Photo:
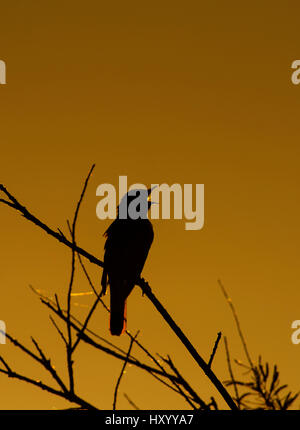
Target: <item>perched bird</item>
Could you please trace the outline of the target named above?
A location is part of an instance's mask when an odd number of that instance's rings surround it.
[[[148,218],[147,213],[152,203],[149,199],[152,189],[146,190],[131,190],[122,199],[118,207],[117,217],[104,234],[106,238],[104,260],[104,268],[101,282],[102,288],[102,294],[106,293],[107,283],[110,287],[110,331],[112,335],[121,335],[126,329],[126,301],[140,276],[150,249],[154,236],[153,228],[151,223]]]

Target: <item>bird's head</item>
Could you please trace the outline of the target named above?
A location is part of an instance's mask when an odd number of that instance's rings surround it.
[[[147,213],[153,203],[150,198],[152,190],[156,187],[154,187],[147,189],[137,189],[129,190],[127,194],[124,195],[118,207],[118,218],[125,219],[129,218],[134,220],[139,219],[144,219],[148,218]]]

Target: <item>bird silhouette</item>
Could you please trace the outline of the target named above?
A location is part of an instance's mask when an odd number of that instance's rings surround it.
[[[106,293],[108,283],[110,287],[110,331],[112,335],[121,335],[126,329],[126,301],[140,276],[150,249],[154,236],[153,228],[147,214],[152,203],[149,199],[152,189],[141,189],[129,191],[122,199],[118,207],[117,217],[112,223],[104,234],[106,238],[104,258],[104,268],[101,282],[102,288],[102,295]]]

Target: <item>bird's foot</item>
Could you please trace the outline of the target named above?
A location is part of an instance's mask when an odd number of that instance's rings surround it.
[[[106,287],[102,286],[102,289],[99,295],[100,298],[104,296],[106,294],[106,290],[107,290],[106,286],[104,286]]]
[[[147,289],[151,291],[151,289],[148,283],[144,278],[140,278],[139,283],[139,284],[142,289],[142,296],[144,296],[145,292],[146,288]]]

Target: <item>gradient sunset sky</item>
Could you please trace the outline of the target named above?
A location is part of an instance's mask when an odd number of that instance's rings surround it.
[[[232,358],[245,359],[230,311],[217,283],[221,279],[237,309],[253,360],[261,354],[264,359],[279,366],[282,381],[297,391],[300,386],[298,369],[300,346],[291,343],[292,322],[300,318],[299,264],[300,220],[299,185],[300,139],[300,87],[291,83],[292,62],[300,58],[299,35],[299,2],[242,2],[154,1],[150,2],[58,1],[44,2],[15,0],[1,4],[0,29],[0,58],[7,64],[7,85],[0,85],[0,182],[37,216],[55,228],[60,227],[67,233],[66,220],[71,219],[86,176],[92,164],[96,163],[78,222],[78,244],[102,260],[104,241],[103,234],[110,222],[96,218],[96,187],[102,183],[118,184],[119,175],[127,175],[129,183],[205,184],[205,225],[200,231],[185,231],[184,220],[153,220],[155,236],[143,273],[155,293],[207,361],[218,332],[227,336]],[[0,319],[5,321],[9,333],[30,346],[30,335],[37,339],[60,371],[64,371],[64,347],[49,320],[49,313],[29,288],[30,284],[52,297],[56,292],[63,301],[67,291],[71,260],[71,252],[7,207],[0,206],[1,297],[0,302]],[[224,406],[217,393],[150,303],[136,287],[128,302],[128,327],[133,334],[140,329],[139,340],[154,352],[171,355],[178,367],[206,401],[212,395]],[[104,410],[112,407],[114,387],[123,363],[84,346],[77,351],[75,368],[78,393]],[[182,399],[138,369],[129,367],[123,380],[118,404],[123,410],[131,407],[121,393],[126,392],[141,409],[179,409],[187,407]],[[47,409],[68,407],[67,403],[35,388],[0,375],[0,409]],[[40,369],[12,346],[0,344],[0,353],[20,372],[48,381]],[[123,347],[128,346],[128,338],[112,339],[108,332],[108,316],[99,308],[91,323],[91,328]],[[224,345],[221,341],[214,363],[214,369],[221,381],[228,378]],[[78,296],[75,311],[79,317],[84,316],[92,296]],[[89,265],[91,276],[100,290],[101,270]],[[75,292],[90,291],[81,274],[75,285]]]

